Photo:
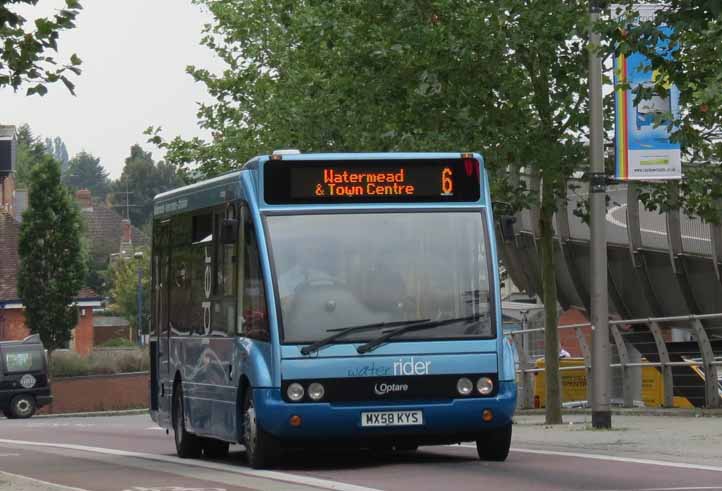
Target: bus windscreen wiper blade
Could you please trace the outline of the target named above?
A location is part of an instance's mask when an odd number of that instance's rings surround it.
[[[387,322],[374,323],[329,330],[329,332],[337,331],[334,334],[320,340],[316,341],[309,345],[304,347],[300,350],[303,355],[307,355],[336,340],[348,334],[360,331],[372,329],[377,329],[385,327],[391,327],[404,326],[429,322],[429,319],[419,319],[417,320],[410,320]]]
[[[387,340],[393,337],[412,331],[430,329],[439,327],[464,321],[473,321],[478,320],[482,317],[479,313],[475,315],[448,319],[436,321],[426,321],[414,322],[413,324],[405,325],[389,331],[374,339],[358,347],[357,352],[361,354],[369,352],[382,344]]]

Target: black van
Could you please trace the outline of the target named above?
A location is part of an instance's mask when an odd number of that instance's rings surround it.
[[[52,401],[48,372],[47,355],[38,335],[31,335],[21,341],[0,341],[0,410],[8,419],[23,418],[29,418],[35,413],[36,409],[48,404]]]

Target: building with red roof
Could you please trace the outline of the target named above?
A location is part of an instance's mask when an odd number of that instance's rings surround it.
[[[15,146],[15,134],[14,127],[0,126],[0,340],[21,340],[30,333],[26,324],[23,304],[18,294],[16,286],[20,260],[18,252],[20,233],[20,225],[16,218],[16,196],[14,180]],[[93,290],[84,287],[78,294],[75,304],[79,312],[78,323],[74,329],[72,339],[68,348],[84,355],[89,354],[94,345],[93,308],[102,306],[102,298]]]

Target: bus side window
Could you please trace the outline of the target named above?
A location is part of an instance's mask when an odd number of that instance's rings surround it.
[[[194,249],[191,242],[195,235],[197,219],[182,215],[172,218],[172,239],[168,277],[169,281],[169,301],[168,316],[171,335],[190,335],[193,329],[192,318],[193,312],[192,301],[192,289],[193,283],[191,277],[193,270],[193,257]]]
[[[264,284],[260,263],[260,257],[256,235],[247,205],[244,204],[241,210],[241,219],[239,249],[240,260],[239,265],[239,334],[246,337],[266,341],[270,340]]]
[[[233,337],[236,333],[236,279],[235,268],[237,264],[236,251],[238,243],[225,243],[222,238],[223,222],[225,218],[236,218],[236,209],[235,205],[230,204],[225,206],[224,210],[216,215],[215,225],[216,229],[216,280],[214,288],[215,302],[219,310],[214,321],[215,333],[222,333]]]
[[[192,217],[192,232],[191,236],[192,244],[187,253],[188,277],[188,298],[187,302],[189,310],[186,314],[190,327],[187,334],[206,336],[211,334],[217,322],[217,317],[213,311],[211,302],[212,288],[212,277],[213,269],[216,263],[214,252],[214,242],[218,238],[214,236],[213,225],[213,212],[206,210]],[[174,309],[183,309],[180,305],[174,304]]]

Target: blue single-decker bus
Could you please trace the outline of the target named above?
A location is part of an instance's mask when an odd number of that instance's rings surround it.
[[[161,427],[174,430],[177,453],[182,457],[223,457],[232,443],[244,444],[249,464],[257,468],[276,465],[286,450],[314,446],[349,446],[388,451],[414,450],[419,446],[475,441],[481,460],[505,460],[509,450],[516,393],[513,353],[503,338],[495,232],[487,176],[481,156],[474,153],[363,153],[301,154],[295,151],[280,151],[248,161],[242,169],[155,196],[152,257],[151,416]]]

